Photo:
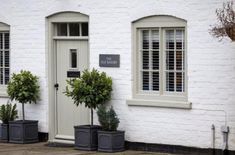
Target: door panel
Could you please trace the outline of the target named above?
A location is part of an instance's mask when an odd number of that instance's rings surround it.
[[[80,125],[89,124],[89,110],[82,105],[77,106],[73,104],[73,100],[64,94],[65,88],[67,84],[65,81],[75,77],[67,77],[73,75],[74,76],[78,72],[82,73],[83,70],[88,68],[88,41],[78,41],[65,40],[61,41],[56,41],[56,54],[57,60],[56,65],[57,63],[56,70],[56,80],[59,86],[56,92],[56,107],[57,133],[56,137],[66,139],[74,139],[74,125]]]

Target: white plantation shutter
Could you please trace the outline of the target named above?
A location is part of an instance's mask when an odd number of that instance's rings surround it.
[[[0,49],[3,49],[3,33],[0,33]]]
[[[150,81],[149,80],[149,44],[150,46],[149,41],[149,30],[143,30],[142,33],[142,47],[140,52],[142,52],[142,71],[141,69],[142,76],[142,89],[145,90],[149,90]]]
[[[185,58],[185,33],[183,28],[150,28],[148,29],[144,29],[140,30],[140,60],[141,64],[140,69],[140,75],[141,85],[140,89],[143,91],[149,91],[158,92],[162,90],[161,95],[165,92],[185,92],[185,66],[184,68]],[[163,37],[165,39],[159,39]]]
[[[140,71],[142,82],[142,90],[147,91],[159,91],[159,30],[149,29],[151,30],[142,30],[141,33],[142,42],[141,45],[142,45],[140,50],[141,54],[142,64],[141,71]]]
[[[176,29],[171,29],[169,30],[165,30],[165,59],[166,57],[165,63],[166,69],[165,67],[165,72],[166,82],[165,91],[172,92],[184,92],[184,45],[184,30]]]
[[[152,69],[151,75],[152,74],[151,78],[152,86],[152,90],[157,91],[159,91],[159,30],[152,30],[151,33],[151,48],[152,46],[151,53],[151,61],[152,59],[151,63]]]
[[[7,84],[9,80],[10,70],[10,45],[9,36],[9,32],[0,32],[0,83],[1,85],[5,85]]]

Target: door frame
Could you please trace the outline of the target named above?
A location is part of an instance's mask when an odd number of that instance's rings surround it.
[[[48,77],[47,85],[48,91],[48,120],[49,138],[49,142],[64,143],[73,144],[74,142],[73,140],[69,140],[61,139],[56,138],[57,128],[57,119],[56,114],[57,116],[56,107],[56,91],[54,87],[54,85],[56,81],[56,40],[87,40],[88,42],[88,69],[89,67],[90,62],[89,56],[90,58],[89,47],[89,34],[88,37],[57,37],[53,36],[54,34],[55,28],[54,23],[67,22],[88,22],[89,24],[89,16],[78,12],[68,11],[66,12],[61,12],[50,15],[46,17],[46,70],[46,77]]]

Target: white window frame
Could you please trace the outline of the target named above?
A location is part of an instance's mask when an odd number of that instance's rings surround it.
[[[191,104],[188,100],[187,89],[187,22],[184,20],[176,17],[170,16],[161,15],[157,16],[151,16],[143,18],[137,20],[132,23],[132,77],[133,81],[132,86],[132,98],[127,100],[127,105],[154,106],[164,107],[183,108],[187,108],[185,109],[191,108]],[[164,74],[162,74],[165,66],[164,62],[165,58],[163,51],[164,50],[162,46],[164,41],[163,34],[163,29],[167,28],[183,28],[185,32],[185,60],[184,58],[185,82],[184,93],[169,92],[165,93],[161,90],[159,92],[151,91],[141,91],[140,86],[142,82],[139,73],[140,71],[141,59],[139,50],[140,32],[141,29],[159,29],[160,40],[159,49],[160,50],[159,55],[159,84],[166,86],[163,79]],[[159,89],[165,89],[161,85]],[[163,81],[163,83],[160,82]]]
[[[0,22],[0,33],[9,33],[9,77],[10,79],[10,74],[11,62],[10,64],[11,60],[11,54],[10,50],[11,52],[10,45],[11,47],[10,40],[10,26],[4,23]],[[0,97],[8,97],[7,93],[6,89],[7,91],[7,85],[3,84],[4,85],[0,84]],[[5,59],[4,55],[3,54],[3,59]],[[2,79],[5,80],[5,79],[6,78]],[[5,73],[4,74],[5,76]]]

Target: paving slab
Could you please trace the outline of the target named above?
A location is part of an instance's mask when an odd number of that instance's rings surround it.
[[[48,143],[44,143],[26,144],[16,144],[4,143],[0,143],[0,155],[110,155],[108,154],[117,155],[170,155],[172,154],[163,153],[149,152],[141,151],[137,151],[127,150],[123,152],[115,153],[105,153],[94,151],[84,151],[76,150],[72,147],[50,147],[45,145]]]

